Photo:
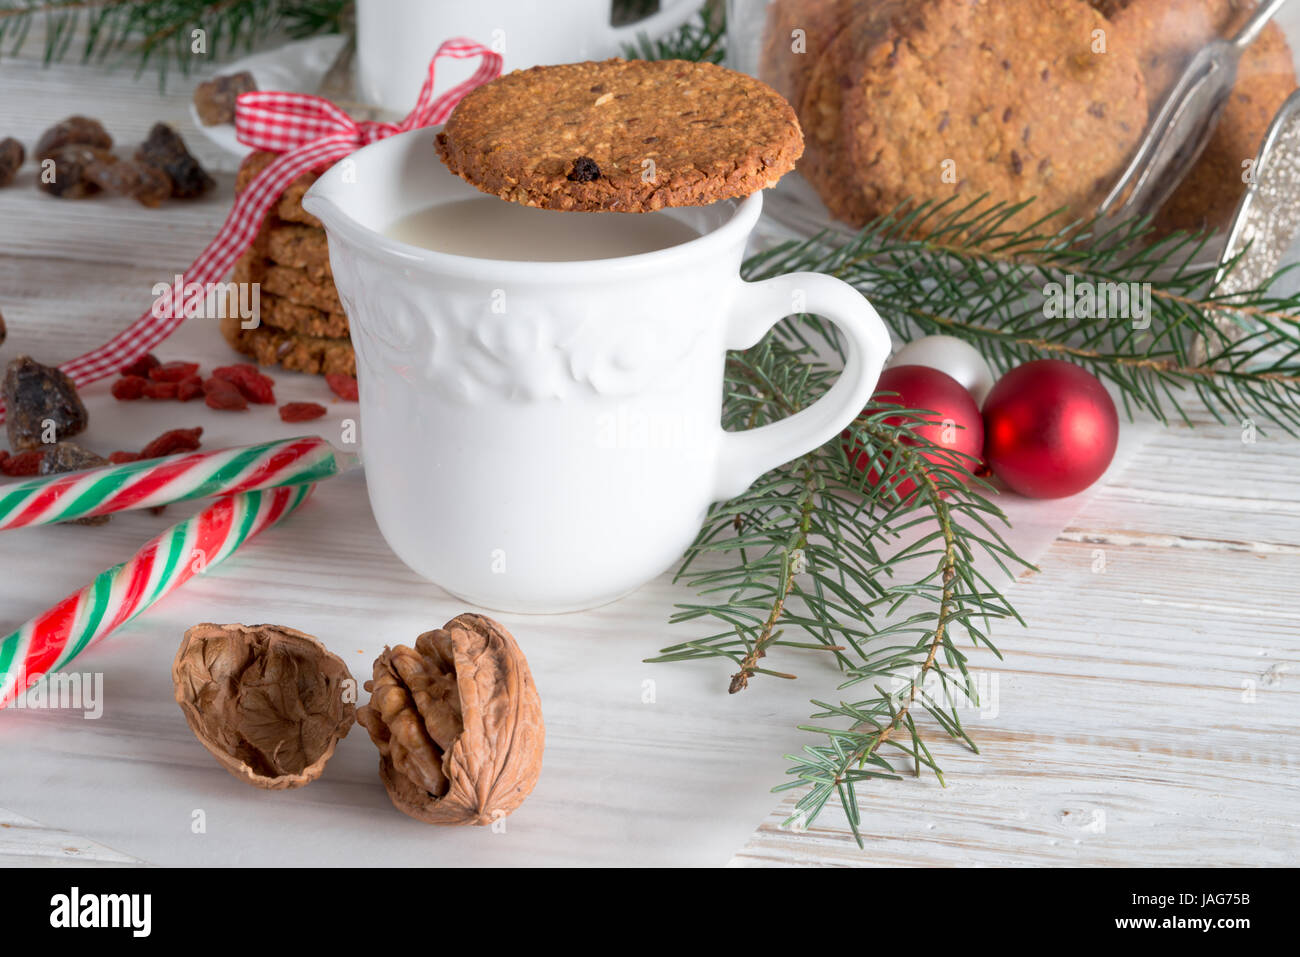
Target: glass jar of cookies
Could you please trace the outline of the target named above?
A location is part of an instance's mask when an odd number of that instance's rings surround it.
[[[728,65],[765,80],[793,104],[803,128],[806,148],[795,177],[786,177],[767,205],[771,215],[804,234],[832,226],[849,232],[882,215],[928,201],[1005,203],[1011,228],[1028,226],[1052,213],[1055,227],[1090,216],[1124,171],[1156,111],[1195,53],[1216,36],[1232,36],[1255,10],[1255,0],[728,0]],[[1235,86],[1202,156],[1156,215],[1157,229],[1225,230],[1247,185],[1247,171],[1276,112],[1297,85],[1290,35],[1300,39],[1300,8],[1292,3],[1263,31],[1243,56]]]

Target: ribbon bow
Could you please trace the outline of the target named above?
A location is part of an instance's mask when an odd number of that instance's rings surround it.
[[[257,235],[268,212],[292,181],[305,172],[326,167],[364,146],[395,134],[444,122],[460,99],[474,88],[500,75],[503,57],[488,48],[462,37],[442,42],[432,59],[414,109],[399,123],[356,121],[330,101],[313,95],[279,92],[251,92],[238,96],[234,122],[238,139],[253,148],[281,153],[239,195],[217,235],[181,277],[185,290],[196,284],[206,287],[223,279]],[[79,386],[102,379],[150,351],[177,328],[187,313],[175,307],[158,315],[153,307],[107,343],[59,366]],[[482,59],[473,76],[435,99],[433,95],[436,63],[442,58],[464,59],[477,56]]]

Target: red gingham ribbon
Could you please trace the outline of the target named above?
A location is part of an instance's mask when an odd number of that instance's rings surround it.
[[[238,96],[235,123],[238,140],[255,148],[282,153],[239,195],[218,234],[183,275],[182,285],[220,282],[258,234],[267,212],[293,180],[304,172],[328,166],[364,146],[394,134],[444,122],[460,99],[474,88],[501,75],[502,56],[476,42],[461,37],[442,42],[431,61],[414,109],[399,123],[355,121],[327,99],[305,94],[257,91]],[[185,317],[184,311],[173,309],[158,317],[152,308],[107,343],[59,366],[79,387],[103,378],[150,351],[175,330]],[[435,99],[433,95],[436,62],[443,57],[462,59],[478,56],[482,60],[472,77]],[[0,423],[4,411],[0,403]]]

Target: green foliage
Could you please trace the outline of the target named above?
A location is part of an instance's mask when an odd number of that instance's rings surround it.
[[[33,25],[41,24],[46,63],[77,55],[85,62],[134,58],[138,70],[157,69],[161,82],[173,66],[186,74],[199,59],[191,50],[192,30],[206,30],[207,56],[217,58],[248,50],[274,36],[297,38],[342,30],[350,20],[352,0],[0,0],[0,54],[15,56],[33,36]]]
[[[718,9],[706,6],[696,18],[664,37],[653,39],[644,34],[639,35],[636,43],[625,48],[626,57],[651,60],[668,59],[680,59],[721,64],[725,54],[725,20]]]

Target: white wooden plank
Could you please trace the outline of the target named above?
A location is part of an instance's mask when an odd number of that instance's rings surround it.
[[[144,866],[144,862],[92,841],[77,837],[61,829],[49,827],[0,807],[0,867],[43,867],[66,866],[89,867],[133,867]]]

